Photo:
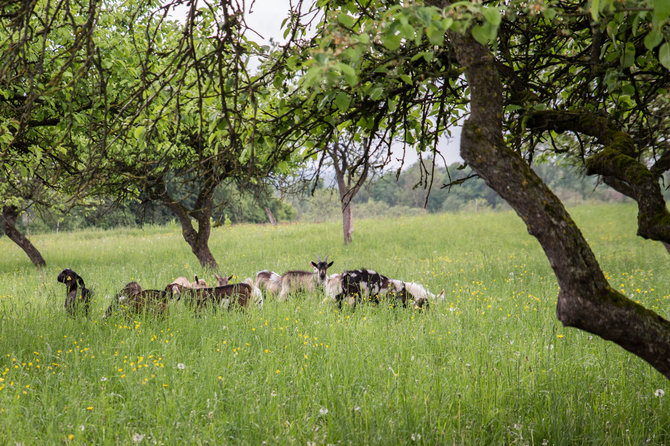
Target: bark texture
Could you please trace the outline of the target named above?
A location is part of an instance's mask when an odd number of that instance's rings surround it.
[[[667,169],[668,157],[662,157],[650,168],[637,158],[638,149],[632,137],[624,132],[610,127],[607,116],[591,112],[577,111],[557,111],[549,110],[532,113],[527,122],[528,128],[538,131],[552,130],[560,133],[570,131],[594,137],[603,148],[586,158],[587,175],[601,175],[604,182],[614,189],[636,201],[638,205],[638,235],[644,238],[659,241],[670,251],[670,216],[661,190],[660,178]]]
[[[211,232],[211,222],[210,224],[211,211],[209,214],[203,209],[196,211],[190,211],[179,203],[164,203],[174,211],[181,224],[183,238],[189,245],[192,251],[203,267],[218,270],[218,263],[209,249],[208,242]],[[191,215],[198,222],[198,230],[195,229],[192,222]]]
[[[16,227],[16,221],[19,215],[19,209],[13,206],[4,206],[2,209],[2,213],[0,216],[0,228],[8,238],[18,245],[27,255],[31,261],[38,269],[46,266],[46,262],[39,251],[26,236],[19,231]]]
[[[666,377],[670,378],[670,322],[630,300],[610,287],[588,244],[560,201],[548,188],[521,157],[504,143],[502,127],[502,87],[491,52],[469,36],[449,33],[458,61],[465,69],[465,74],[470,90],[471,115],[464,125],[461,137],[461,156],[484,180],[510,204],[524,221],[530,234],[537,238],[550,262],[560,286],[557,305],[557,317],[564,325],[579,328],[614,342],[648,362]]]

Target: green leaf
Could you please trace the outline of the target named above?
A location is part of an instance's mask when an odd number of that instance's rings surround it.
[[[482,13],[486,21],[497,27],[501,22],[501,16],[500,11],[494,7],[482,8]]]
[[[652,50],[662,42],[663,38],[659,27],[654,27],[645,37],[644,42],[645,46],[648,50]]]
[[[557,11],[553,8],[549,7],[545,9],[544,8],[543,14],[546,20],[553,20],[556,15],[557,15]]]
[[[665,67],[670,70],[670,43],[666,42],[660,47],[659,52],[659,60],[661,64]]]
[[[356,39],[361,43],[366,45],[370,42],[370,38],[368,34],[367,33],[363,33],[358,35],[354,38]]]
[[[670,16],[670,2],[667,0],[654,0],[653,2],[654,16],[658,21],[663,22]]]
[[[383,42],[382,42],[384,46],[385,47],[390,51],[395,51],[399,49],[401,42],[401,37],[392,33],[388,33],[384,35]]]
[[[441,46],[444,42],[444,31],[440,29],[437,29],[435,26],[431,25],[427,27],[426,32],[428,38],[431,44]]]
[[[135,138],[139,140],[143,135],[145,130],[144,126],[139,126],[135,128],[134,133]]]
[[[630,67],[634,64],[635,58],[635,48],[634,43],[628,42],[625,47],[623,53],[621,57],[621,63],[624,68]]]
[[[357,85],[358,81],[358,77],[355,70],[350,66],[346,64],[342,63],[337,63],[336,68],[340,70],[348,84],[353,87],[353,86]]]
[[[634,95],[635,91],[635,88],[629,83],[627,83],[623,85],[621,90],[623,94],[630,96]]]
[[[351,102],[351,98],[347,93],[343,92],[339,92],[336,96],[334,101],[336,105],[340,112],[346,112],[349,108],[349,106]]]
[[[382,87],[378,86],[376,86],[371,90],[369,94],[369,98],[372,100],[377,100],[381,98],[384,92]]]
[[[600,0],[592,0],[590,10],[592,18],[595,22],[598,22],[600,9],[599,8],[599,4]]]
[[[349,16],[346,12],[342,12],[338,15],[338,19],[339,23],[348,28],[350,28],[354,25],[355,21],[353,17]]]
[[[473,38],[483,45],[487,45],[490,40],[491,32],[491,24],[487,22],[482,25],[475,25],[472,29],[472,34]]]

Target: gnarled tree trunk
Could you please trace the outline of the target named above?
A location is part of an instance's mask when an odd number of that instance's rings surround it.
[[[0,229],[15,243],[25,252],[32,262],[37,268],[45,267],[46,263],[42,255],[27,237],[16,228],[16,220],[19,215],[19,209],[13,206],[4,206],[2,209],[2,213],[0,216]]]
[[[470,116],[464,125],[461,137],[461,156],[484,180],[510,204],[524,221],[530,234],[537,238],[550,262],[560,286],[557,307],[557,317],[564,325],[579,328],[614,342],[648,362],[666,377],[670,378],[670,322],[630,300],[610,287],[588,244],[560,201],[546,186],[522,158],[504,143],[502,128],[502,86],[497,73],[494,58],[488,49],[478,43],[469,35],[449,33],[458,61],[464,68],[470,91]]]
[[[181,225],[183,238],[190,246],[192,251],[204,268],[218,270],[218,264],[209,248],[208,243],[211,232],[211,219],[213,203],[213,187],[211,191],[207,190],[200,193],[192,210],[188,208],[179,202],[170,200],[164,196],[159,199],[175,213]],[[194,228],[192,219],[195,219],[198,224],[197,230]]]
[[[166,203],[176,214],[180,222],[182,229],[182,235],[203,267],[218,270],[218,263],[209,249],[208,242],[211,231],[210,218],[200,214],[196,219],[198,223],[198,229],[194,229],[189,211],[182,205],[178,203]]]

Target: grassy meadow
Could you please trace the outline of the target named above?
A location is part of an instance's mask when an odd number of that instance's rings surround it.
[[[670,382],[641,360],[615,345],[574,329],[564,328],[555,318],[556,281],[539,245],[512,211],[355,221],[354,243],[343,247],[340,223],[235,226],[215,228],[209,244],[224,273],[242,280],[260,270],[308,269],[308,261],[327,255],[335,262],[330,272],[367,266],[394,278],[421,282],[436,294],[444,288],[447,298],[424,311],[361,305],[353,313],[315,295],[300,296],[283,303],[267,298],[263,310],[208,313],[199,318],[179,303],[171,303],[169,318],[100,319],[112,295],[131,279],[148,288],[162,288],[176,277],[198,275],[213,283],[213,274],[202,271],[176,226],[36,235],[31,238],[47,259],[48,269],[39,273],[6,237],[0,238],[0,444],[42,444],[426,444],[633,445],[670,443]],[[615,288],[669,318],[670,278],[667,253],[660,244],[636,237],[636,208],[630,205],[594,205],[570,209]],[[89,320],[68,318],[64,310],[65,286],[55,279],[65,266],[77,271],[96,295]]]

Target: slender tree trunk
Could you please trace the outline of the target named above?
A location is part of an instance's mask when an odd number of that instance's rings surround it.
[[[276,219],[273,214],[270,208],[266,206],[264,209],[267,217],[272,226],[275,226],[277,223]]]
[[[0,229],[15,243],[24,251],[32,262],[38,269],[46,266],[46,263],[42,255],[26,236],[16,229],[16,219],[18,218],[19,212],[17,208],[13,206],[4,206],[0,218]]]
[[[666,377],[670,378],[670,322],[630,300],[610,287],[588,244],[560,201],[546,186],[522,158],[504,143],[502,128],[502,88],[493,58],[489,50],[478,43],[469,35],[450,33],[458,61],[464,68],[470,91],[470,116],[464,125],[461,137],[461,156],[484,180],[510,204],[524,221],[530,234],[536,237],[543,249],[557,278],[560,288],[557,305],[557,317],[564,325],[579,328],[614,342],[648,362]]]
[[[354,230],[353,225],[353,220],[351,203],[347,200],[346,206],[343,202],[342,205],[342,212],[343,228],[344,244],[346,245],[352,241],[352,235]]]
[[[352,241],[353,230],[354,232],[353,223],[353,217],[351,205],[351,201],[357,190],[348,189],[344,175],[344,169],[336,167],[336,177],[341,204],[343,228],[343,241],[345,246]]]

